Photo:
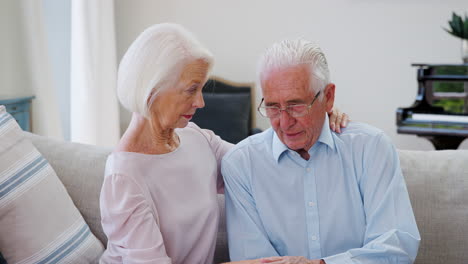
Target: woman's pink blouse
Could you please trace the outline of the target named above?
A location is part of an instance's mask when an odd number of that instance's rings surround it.
[[[220,172],[221,158],[233,146],[207,130],[201,129],[191,122],[186,128],[175,130],[180,139],[180,146],[173,152],[160,155],[152,155],[129,152],[114,152],[107,159],[104,182],[101,191],[100,204],[103,229],[108,238],[107,248],[101,259],[101,263],[162,263],[185,264],[203,264],[212,263],[216,241],[219,215],[217,193],[223,192],[224,186]]]

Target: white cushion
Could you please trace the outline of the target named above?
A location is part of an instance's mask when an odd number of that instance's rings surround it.
[[[74,205],[65,188],[48,162],[24,136],[16,121],[7,113],[4,107],[0,105],[0,250],[8,263],[97,263],[104,249],[102,245],[91,232],[88,226],[79,212]]]

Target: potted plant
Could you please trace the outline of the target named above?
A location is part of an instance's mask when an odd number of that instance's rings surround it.
[[[466,14],[465,13],[464,19],[460,16],[453,12],[451,21],[448,21],[450,28],[451,29],[445,29],[446,31],[452,35],[461,39],[462,41],[462,58],[464,62],[464,63],[468,63],[468,18]]]

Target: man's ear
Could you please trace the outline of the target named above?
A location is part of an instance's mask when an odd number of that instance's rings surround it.
[[[335,95],[335,84],[331,83],[327,85],[324,90],[324,97],[326,109],[327,113],[328,112],[332,111],[334,103]]]

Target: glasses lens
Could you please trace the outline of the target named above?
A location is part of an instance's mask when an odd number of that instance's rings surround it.
[[[274,117],[278,116],[280,112],[280,110],[276,107],[268,107],[266,110],[266,112],[267,116],[271,118]]]
[[[258,110],[261,115],[265,117],[269,117],[267,116],[267,112],[265,108],[265,107],[259,107]]]
[[[280,112],[280,110],[276,107],[259,107],[258,109],[261,115],[268,118],[273,118],[278,116]]]
[[[287,108],[290,115],[294,117],[298,117],[304,115],[307,111],[308,108],[306,104],[302,104],[298,105],[292,105]]]

